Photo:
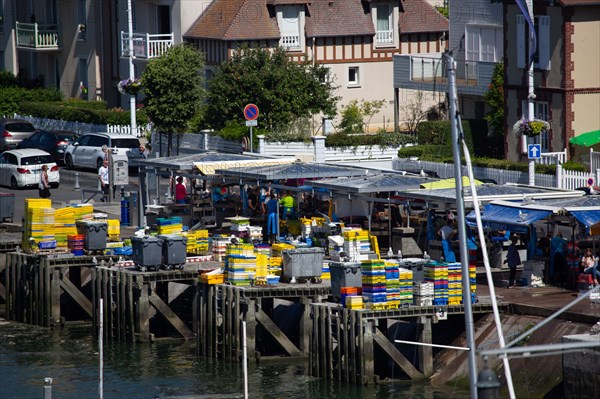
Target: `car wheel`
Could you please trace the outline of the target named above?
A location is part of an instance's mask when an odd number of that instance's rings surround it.
[[[50,183],[50,187],[54,189],[58,189],[59,187],[59,183]]]
[[[96,162],[96,170],[97,170],[101,167],[103,166],[103,160],[102,158],[98,158]]]
[[[69,154],[67,154],[65,158],[65,164],[68,170],[69,169],[73,169],[74,167],[72,156]]]
[[[19,189],[19,187],[16,178],[13,176],[12,176],[10,181],[10,185],[11,189]]]

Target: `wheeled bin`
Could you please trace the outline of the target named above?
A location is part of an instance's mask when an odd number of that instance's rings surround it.
[[[182,268],[186,262],[187,254],[187,237],[174,234],[170,234],[166,235],[159,235],[158,238],[162,240],[162,251],[163,265],[166,270],[169,270],[173,268]]]
[[[159,269],[162,263],[162,240],[157,237],[150,236],[136,237],[135,236],[131,238],[132,246],[132,259],[137,269],[142,271]]]
[[[322,273],[324,253],[324,249],[320,247],[313,247],[309,248],[299,248],[292,250],[283,250],[283,259],[282,276],[285,281],[289,281],[291,283],[296,283],[297,279],[308,280],[313,280],[316,282],[320,282]]]
[[[10,219],[12,223],[14,218],[15,195],[12,193],[0,193],[0,222]]]
[[[341,297],[341,287],[362,287],[361,268],[360,262],[330,262],[329,265],[331,277],[331,285],[332,295],[335,300],[339,300]]]
[[[108,225],[106,221],[79,221],[76,223],[78,234],[84,234],[84,249],[90,251],[102,250],[106,249],[107,236],[108,232]]]

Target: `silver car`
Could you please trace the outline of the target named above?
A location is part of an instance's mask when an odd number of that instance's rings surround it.
[[[0,151],[3,151],[16,148],[19,143],[24,139],[28,138],[35,133],[36,129],[29,121],[18,119],[10,119],[2,118],[0,121]]]
[[[111,149],[112,154],[126,155],[129,161],[134,158],[140,158],[141,156],[139,148],[140,144],[139,140],[134,136],[125,134],[107,133],[87,133],[82,135],[74,142],[68,144],[65,150],[64,162],[68,169],[77,167],[92,168],[96,170],[101,166],[105,155],[101,147],[105,145]]]

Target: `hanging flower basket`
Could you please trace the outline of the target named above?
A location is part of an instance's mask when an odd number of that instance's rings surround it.
[[[141,83],[139,79],[127,79],[120,81],[118,84],[118,89],[121,94],[123,94],[136,95],[141,89],[142,88]]]
[[[525,119],[521,119],[513,125],[513,130],[514,134],[526,136],[530,137],[534,137],[539,135],[544,132],[546,132],[551,128],[548,122],[542,120],[536,119],[529,121]]]

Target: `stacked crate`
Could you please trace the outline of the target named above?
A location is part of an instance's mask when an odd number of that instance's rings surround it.
[[[448,267],[446,263],[430,262],[424,266],[424,281],[433,283],[434,287],[434,294],[433,305],[448,305]]]
[[[25,222],[23,236],[23,250],[30,252],[42,248],[47,249],[56,247],[56,242],[54,232],[55,216],[55,212],[51,205],[50,199],[35,199],[27,198],[25,201]]]
[[[59,209],[55,210],[55,222],[54,227],[55,236],[58,248],[68,248],[68,236],[75,235],[77,234],[77,230],[75,222],[75,215],[74,208],[70,207],[66,207]]]
[[[321,278],[323,280],[331,280],[331,275],[329,265],[329,261],[323,263]]]
[[[363,309],[364,305],[363,301],[363,297],[359,295],[346,295],[343,303],[345,308],[352,309]]]
[[[181,234],[183,228],[182,219],[181,217],[170,217],[168,218],[157,218],[157,233],[160,235],[177,234]]]
[[[344,243],[344,251],[351,261],[360,261],[368,259],[368,255],[365,255],[366,252],[370,252],[371,248],[369,234],[367,230],[359,229],[351,229],[343,231]]]
[[[213,259],[218,262],[221,262],[225,261],[227,249],[227,245],[231,244],[232,237],[213,237],[212,242],[212,249]]]
[[[202,254],[207,252],[209,248],[209,241],[208,230],[196,230],[192,231],[188,231],[187,233],[183,233],[187,236],[186,252],[193,254]]]
[[[451,305],[463,304],[462,264],[456,261],[455,263],[448,263],[448,282],[449,296],[448,303]],[[469,277],[471,300],[473,304],[476,300],[476,269],[475,265],[469,265]]]
[[[373,310],[380,310],[385,308],[387,303],[386,292],[386,279],[385,262],[382,260],[362,260],[361,265],[362,293],[363,301],[365,308]]]
[[[107,225],[108,223],[107,232],[107,237],[108,241],[115,242],[121,241],[120,240],[120,221],[117,219],[107,219]]]
[[[254,248],[252,244],[228,244],[226,250],[225,264],[227,273],[227,282],[237,286],[250,286],[256,272],[257,259],[254,253]]]
[[[399,268],[399,273],[400,295],[400,301],[401,305],[411,305],[413,302],[413,274],[412,270],[403,268]]]
[[[295,249],[295,246],[285,243],[273,243],[271,250],[271,256],[270,260],[269,273],[272,274],[281,276],[282,272],[283,256],[283,250],[291,250]]]
[[[385,266],[386,286],[386,300],[388,308],[397,308],[401,305],[400,286],[401,288],[400,279],[400,273],[399,268],[397,263],[393,262],[384,262]]]
[[[415,282],[413,286],[413,301],[414,305],[419,306],[432,306],[434,297],[434,284],[430,282]]]

